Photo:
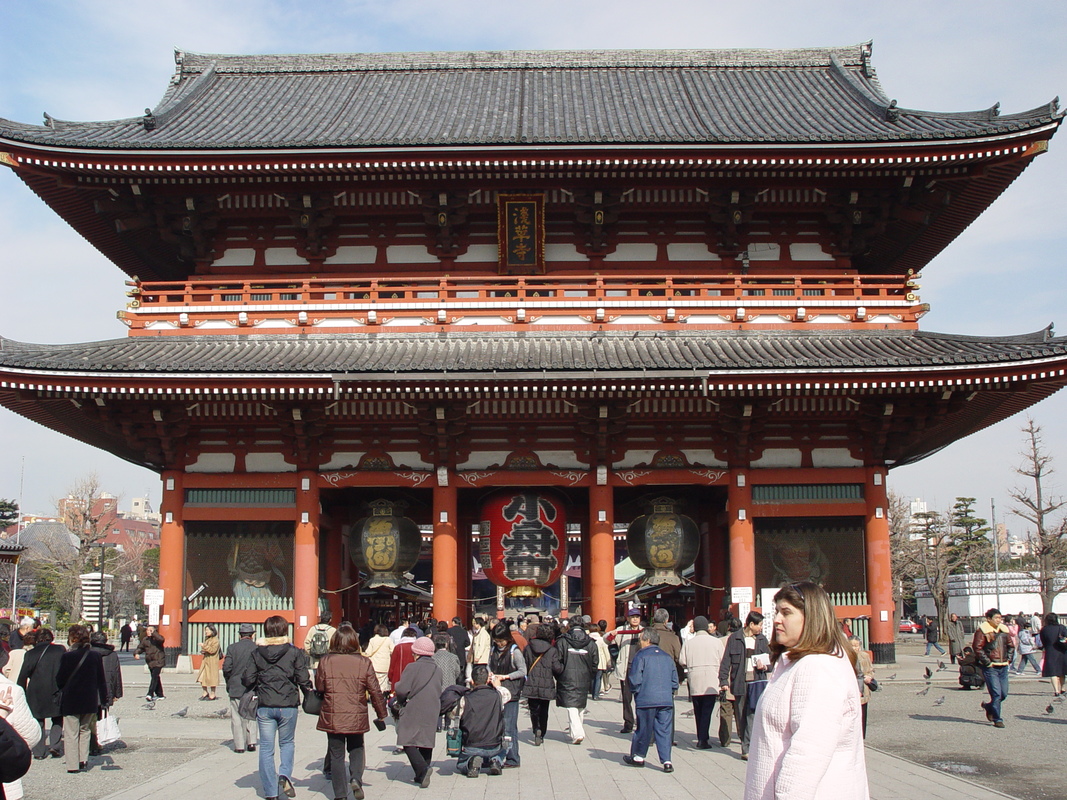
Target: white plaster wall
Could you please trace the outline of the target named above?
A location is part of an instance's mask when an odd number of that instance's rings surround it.
[[[577,251],[577,247],[571,243],[549,243],[545,245],[545,258],[547,262],[581,262],[587,260],[586,256]]]
[[[226,250],[222,257],[216,259],[212,262],[216,266],[250,266],[254,264],[255,258],[255,250],[251,248],[232,248]]]
[[[551,451],[536,451],[537,455],[543,465],[569,469],[588,469],[587,465],[577,459],[573,451],[565,450],[555,450]]]
[[[392,245],[387,247],[387,261],[390,263],[396,263],[400,264],[409,263],[438,263],[439,259],[428,251],[426,247],[421,245]]]
[[[459,466],[462,470],[484,470],[495,464],[503,465],[511,451],[483,451],[472,453],[467,461],[461,463]]]
[[[819,243],[791,243],[789,247],[791,259],[795,261],[834,261],[833,255],[825,252]]]
[[[294,248],[268,248],[265,252],[265,263],[270,266],[275,265],[287,265],[302,266],[307,264],[307,260],[299,255]]]
[[[862,460],[857,459],[852,456],[847,448],[816,448],[812,450],[812,462],[814,467],[848,467],[863,466]]]
[[[605,262],[635,261],[639,262],[646,261],[656,261],[657,247],[654,243],[624,243],[618,245],[614,252],[605,256]]]
[[[721,258],[716,254],[711,252],[706,245],[699,243],[669,243],[667,247],[668,258],[672,261],[721,261]]]
[[[749,245],[748,252],[750,261],[776,261],[781,259],[781,247],[778,243],[756,242]]]
[[[497,262],[499,255],[498,246],[494,244],[475,244],[468,247],[467,252],[459,256],[454,260],[458,263],[467,262]]]
[[[234,454],[222,453],[206,453],[200,455],[194,463],[186,468],[186,472],[207,473],[233,473],[236,462],[236,457]]]
[[[336,452],[328,462],[319,465],[319,471],[330,471],[348,468],[354,468],[363,456],[363,452]]]
[[[765,451],[763,457],[751,463],[751,468],[775,468],[800,467],[802,463],[802,453],[800,449],[784,448]]]
[[[613,469],[633,467],[643,463],[650,464],[656,454],[660,450],[628,450],[625,457],[612,465]]]
[[[373,246],[359,246],[350,245],[338,247],[335,253],[324,261],[325,264],[371,264],[375,262],[377,254],[377,248]]]
[[[726,467],[727,463],[717,459],[713,450],[683,450],[682,452],[688,460],[690,464],[694,465],[718,467]]]
[[[250,453],[246,455],[245,460],[246,472],[262,472],[271,473],[296,472],[296,465],[285,461],[284,454],[280,453]]]

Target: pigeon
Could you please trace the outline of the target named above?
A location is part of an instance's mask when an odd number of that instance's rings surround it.
[[[893,680],[897,677],[897,673],[892,674],[894,675],[887,676],[884,680]]]
[[[172,717],[183,717],[187,716],[188,711],[188,707],[184,707],[178,711],[171,714]]]
[[[946,699],[946,696],[942,696],[936,700],[933,705],[938,706],[943,705]]]
[[[930,690],[930,687],[926,687],[926,688],[916,693],[919,696],[923,696],[927,695]]]
[[[1055,710],[1054,706],[1051,703],[1045,708],[1044,713],[1045,715],[1049,715],[1053,713]]]
[[[937,672],[944,671],[948,668],[947,667],[944,663],[944,662],[939,660],[938,663]]]
[[[150,711],[155,709],[155,701],[150,701],[142,706],[141,708]]]
[[[221,718],[226,718],[230,716],[230,708],[222,708],[211,715]]]
[[[930,667],[926,667],[925,669],[924,667],[924,678],[928,680],[932,677],[932,671],[928,668]]]

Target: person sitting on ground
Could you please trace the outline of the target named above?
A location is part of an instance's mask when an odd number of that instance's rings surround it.
[[[488,668],[482,664],[472,668],[471,687],[463,696],[463,709],[460,716],[460,727],[462,734],[462,745],[457,765],[457,773],[464,774],[469,778],[477,778],[484,763],[487,767],[490,775],[501,775],[504,756],[504,707],[512,699],[510,692],[501,686],[499,678],[490,683]]]

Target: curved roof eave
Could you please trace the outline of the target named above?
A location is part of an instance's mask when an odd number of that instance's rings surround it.
[[[142,158],[149,154],[155,157],[180,159],[192,156],[232,159],[236,151],[249,158],[340,155],[373,157],[392,156],[403,153],[418,154],[423,158],[432,153],[449,154],[468,153],[473,150],[492,152],[615,152],[632,151],[699,152],[708,151],[729,152],[750,151],[761,152],[784,151],[846,151],[912,148],[942,148],[962,145],[990,145],[1057,131],[1066,111],[1053,120],[1038,126],[1004,133],[966,138],[916,139],[853,142],[835,141],[785,142],[665,142],[591,143],[587,142],[533,143],[528,142],[442,145],[436,144],[368,146],[350,145],[293,147],[173,148],[154,149],[140,148],[93,148],[23,142],[0,134],[0,146],[7,145],[17,149],[91,157],[112,156],[128,156]]]

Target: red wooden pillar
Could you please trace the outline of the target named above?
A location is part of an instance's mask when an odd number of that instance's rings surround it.
[[[583,569],[583,576],[588,575],[589,613],[593,620],[606,619],[612,627],[615,618],[614,549],[614,521],[613,490],[610,485],[596,485],[589,488],[589,560],[588,569]]]
[[[295,538],[294,543],[294,644],[302,645],[308,629],[319,621],[319,529],[320,515],[319,492],[316,472],[305,470],[297,473]]]
[[[164,592],[164,601],[160,613],[159,633],[164,637],[168,666],[173,666],[180,651],[182,615],[182,599],[184,595],[185,557],[185,538],[183,518],[184,497],[183,472],[169,469],[162,474],[163,490],[160,508],[163,520],[160,537],[160,563],[159,586]]]
[[[459,571],[461,567],[458,537],[458,508],[457,489],[452,484],[433,488],[433,538],[432,542],[433,608],[434,617],[439,620],[450,620],[459,613]]]
[[[893,625],[894,609],[886,479],[886,470],[879,467],[869,467],[865,472],[866,523],[865,528],[865,546],[868,602],[871,606],[870,645],[875,663],[893,663],[895,659],[895,633]]]
[[[755,595],[755,561],[754,528],[751,510],[751,490],[747,480],[747,474],[740,470],[732,470],[728,491],[727,510],[728,514],[730,565],[730,588],[750,588],[753,593],[753,599],[758,601]]]

